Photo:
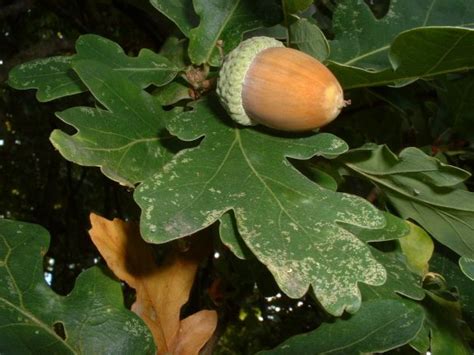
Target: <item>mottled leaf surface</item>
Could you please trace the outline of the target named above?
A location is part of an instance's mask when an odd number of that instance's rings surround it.
[[[404,218],[410,218],[415,220],[436,239],[462,256],[474,257],[474,193],[454,187],[468,177],[469,173],[453,166],[447,165],[432,157],[427,156],[417,148],[405,148],[397,158],[386,146],[369,146],[345,155],[343,159],[348,168],[373,182],[383,191],[394,206]]]
[[[408,301],[396,300],[373,300],[364,303],[359,311],[346,320],[339,319],[332,323],[325,323],[314,331],[292,337],[273,350],[261,352],[261,354],[280,354],[288,355],[311,354],[353,354],[382,352],[399,347],[414,338],[421,328],[425,317],[422,308],[416,304]]]
[[[79,37],[76,43],[77,54],[73,56],[60,56],[36,60],[18,65],[9,74],[9,84],[16,89],[37,89],[37,99],[43,102],[80,93],[86,91],[87,87],[72,68],[73,61],[83,59],[94,60],[122,73],[130,80],[142,87],[146,87],[152,83],[156,85],[164,85],[172,80],[182,68],[174,64],[165,58],[147,49],[142,49],[137,57],[128,57],[119,45],[112,41],[96,35],[84,35]]]
[[[165,130],[164,119],[165,113],[156,99],[138,86],[129,81],[126,74],[118,72],[98,62],[89,60],[81,60],[74,63],[75,71],[94,96],[106,109],[89,107],[76,107],[70,108],[57,114],[59,118],[76,128],[78,132],[74,135],[70,135],[60,130],[53,131],[50,138],[53,144],[65,158],[78,164],[88,166],[99,166],[106,176],[125,185],[132,186],[158,170],[169,160],[173,153],[171,148],[176,144],[176,140]]]
[[[416,28],[428,26],[455,26],[474,27],[474,3],[469,0],[430,0],[420,1],[404,0],[390,1],[390,6],[386,15],[381,19],[376,19],[366,3],[356,0],[344,0],[339,2],[333,17],[335,40],[331,41],[331,55],[330,59],[341,64],[368,69],[382,69],[390,66],[387,55],[390,45],[397,35],[405,31]],[[432,55],[428,52],[420,52],[425,54],[412,58],[421,63],[426,61],[426,55]]]
[[[406,236],[409,232],[409,227],[405,221],[388,212],[383,212],[386,220],[386,224],[383,229],[368,229],[360,227],[348,225],[347,227],[353,234],[357,235],[359,239],[365,242],[386,241],[392,240],[399,239]]]
[[[13,88],[22,90],[29,89],[37,89],[36,96],[37,100],[41,102],[47,102],[62,97],[77,94],[87,90],[86,86],[82,83],[75,73],[71,68],[72,56],[58,56],[47,58],[34,60],[17,66],[12,69],[9,74],[8,84]]]
[[[218,66],[221,63],[222,57],[218,47],[218,41],[223,41],[219,45],[222,49],[224,54],[226,54],[238,45],[242,38],[243,33],[255,29],[262,27],[267,24],[272,25],[278,22],[280,15],[277,9],[274,5],[273,1],[269,0],[253,1],[255,0],[193,0],[194,6],[196,12],[200,18],[199,26],[190,31],[190,41],[188,51],[191,61],[195,64],[209,63],[214,66]]]
[[[120,284],[106,276],[97,267],[82,272],[76,281],[74,290],[68,296],[60,296],[53,292],[45,282],[43,275],[43,257],[47,250],[49,241],[49,234],[40,226],[0,219],[0,329],[0,353],[10,354],[41,353],[61,354],[96,353],[135,354],[139,348],[142,354],[155,354],[155,349],[152,337],[146,325],[134,314],[124,307]],[[66,337],[64,339],[54,331],[62,325]]]
[[[150,0],[150,2],[155,8],[172,21],[173,21],[185,36],[189,37],[189,33],[192,28],[196,26],[199,20],[193,8],[193,0]]]
[[[388,251],[381,251],[372,247],[372,253],[376,259],[383,265],[387,272],[387,281],[381,286],[375,286],[361,285],[362,294],[364,300],[369,299],[400,299],[400,295],[416,300],[420,300],[424,298],[425,294],[421,286],[421,278],[411,272],[408,266],[406,258],[400,251],[396,249]]]
[[[214,98],[197,103],[192,111],[178,113],[167,127],[182,140],[194,140],[204,137],[199,147],[182,151],[160,171],[138,187],[134,197],[142,209],[141,228],[143,237],[150,242],[161,243],[189,235],[212,224],[228,211],[233,210],[240,234],[249,248],[269,269],[284,292],[293,297],[301,297],[312,286],[318,299],[330,313],[339,315],[346,309],[353,313],[360,305],[360,295],[356,283],[381,284],[385,281],[385,271],[373,258],[367,245],[339,225],[338,221],[371,229],[382,228],[385,222],[383,215],[366,201],[357,197],[325,189],[310,181],[289,164],[286,158],[307,159],[315,155],[336,156],[347,150],[345,142],[330,134],[319,134],[298,138],[283,138],[251,128],[235,128]]]

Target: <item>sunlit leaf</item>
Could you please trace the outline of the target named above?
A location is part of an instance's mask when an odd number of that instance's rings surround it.
[[[406,236],[399,239],[399,242],[404,255],[407,257],[408,264],[413,272],[415,272],[422,277],[429,271],[429,262],[434,250],[434,244],[430,236],[420,227],[410,222],[406,222],[410,225],[410,233]]]

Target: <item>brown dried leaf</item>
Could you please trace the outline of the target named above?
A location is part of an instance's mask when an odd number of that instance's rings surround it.
[[[163,265],[158,266],[155,260],[152,246],[143,241],[140,236],[138,226],[133,223],[127,223],[118,219],[111,221],[91,213],[90,218],[92,227],[89,233],[93,242],[115,275],[136,290],[136,300],[131,309],[144,320],[151,330],[160,353],[173,352],[174,346],[179,345],[178,334],[183,326],[180,320],[180,309],[188,300],[189,296],[200,261],[206,257],[210,250],[210,238],[193,238],[186,252],[175,249],[169,253]],[[196,334],[207,333],[209,328],[208,321],[202,324],[206,328]],[[194,342],[195,347],[202,343]],[[201,324],[196,325],[200,329]],[[198,352],[200,348],[193,351]]]
[[[181,325],[173,353],[175,355],[197,355],[202,348],[210,338],[216,329],[218,319],[216,311],[210,310],[202,310],[191,315],[181,321]]]

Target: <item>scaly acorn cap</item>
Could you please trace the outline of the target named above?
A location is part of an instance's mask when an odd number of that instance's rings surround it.
[[[334,119],[345,105],[342,88],[332,73],[322,64],[314,58],[302,52],[284,46],[281,42],[269,37],[254,37],[244,41],[236,48],[227,55],[220,71],[217,86],[217,93],[222,104],[233,120],[243,125],[254,125],[258,123],[277,129],[289,131],[300,131],[309,130],[323,126]]]

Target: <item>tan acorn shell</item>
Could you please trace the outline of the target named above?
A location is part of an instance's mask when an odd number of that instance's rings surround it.
[[[253,121],[276,129],[290,131],[301,131],[310,130],[324,126],[336,118],[345,105],[342,88],[336,78],[324,65],[314,58],[302,52],[289,48],[277,47],[263,50],[255,56],[245,76],[242,88],[242,101],[245,112]]]

